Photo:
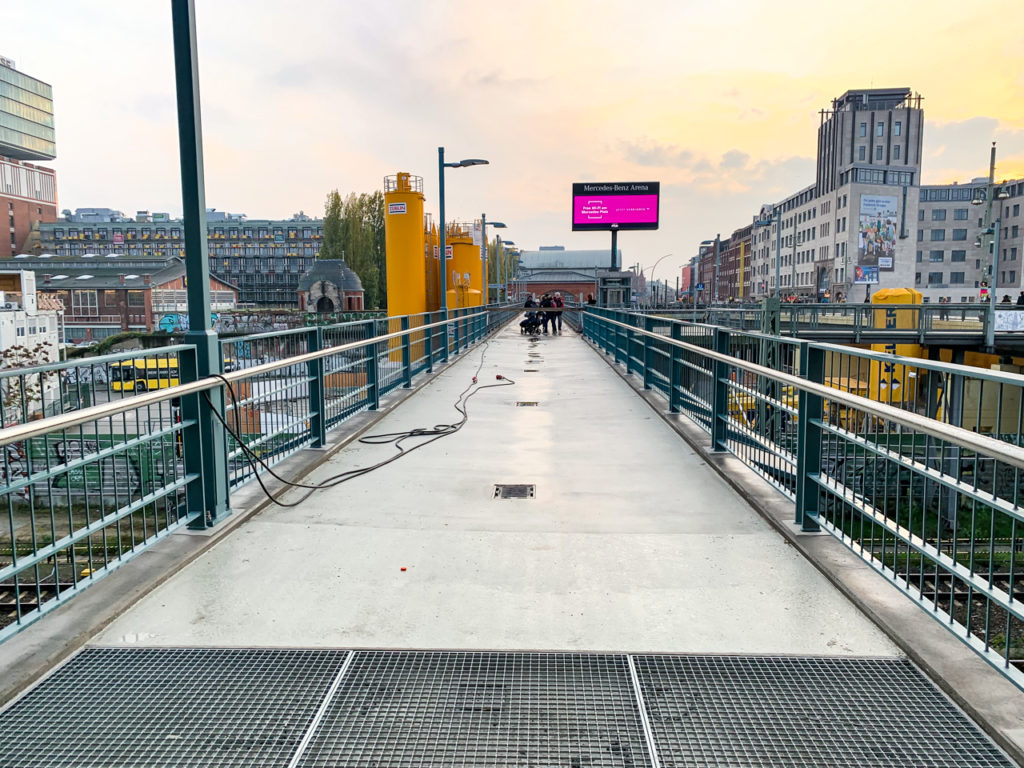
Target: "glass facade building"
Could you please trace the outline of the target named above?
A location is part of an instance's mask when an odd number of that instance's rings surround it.
[[[53,160],[56,155],[52,90],[50,85],[16,70],[12,61],[0,57],[0,155],[19,160]]]

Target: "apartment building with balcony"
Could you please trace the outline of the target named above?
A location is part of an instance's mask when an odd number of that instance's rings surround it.
[[[299,278],[311,268],[320,250],[323,234],[323,221],[310,219],[301,213],[288,220],[250,220],[243,215],[212,212],[207,224],[209,268],[212,276],[237,288],[239,305],[247,306],[298,307]],[[33,255],[75,259],[91,255],[101,259],[109,255],[128,258],[184,258],[183,221],[158,213],[141,212],[133,219],[111,209],[79,209],[73,214],[68,211],[62,220],[39,225],[30,249]]]

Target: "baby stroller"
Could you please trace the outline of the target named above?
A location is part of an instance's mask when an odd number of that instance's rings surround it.
[[[531,335],[539,333],[542,323],[540,313],[536,312],[527,312],[524,319],[520,323],[521,334],[529,334]]]

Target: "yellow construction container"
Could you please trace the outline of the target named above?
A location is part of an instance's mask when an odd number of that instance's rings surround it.
[[[479,287],[481,278],[481,266],[480,248],[473,242],[471,226],[464,224],[450,224],[447,231],[446,244],[452,248],[452,258],[447,260],[447,271],[445,276],[447,283],[448,309],[477,306],[481,306],[481,292]]]
[[[387,282],[387,308],[389,317],[426,312],[426,276],[423,266],[425,242],[423,223],[424,205],[423,178],[407,173],[400,173],[385,178],[385,235]]]
[[[423,178],[401,172],[385,178],[385,236],[387,283],[387,309],[389,318],[422,313],[427,310],[427,292],[426,275],[423,264],[425,247]],[[402,339],[396,338],[391,341],[389,358],[397,363],[402,360]],[[414,360],[422,354],[422,335],[412,335]],[[388,322],[388,333],[401,331],[400,321],[396,319]]]
[[[424,265],[427,286],[426,305],[427,311],[433,312],[440,309],[440,269],[439,246],[439,234],[436,226],[431,223],[428,217],[424,223],[425,238]]]
[[[906,366],[893,363],[872,361],[868,378],[868,398],[899,407],[912,407],[916,399],[916,372]],[[871,305],[881,305],[874,313],[874,328],[879,329],[918,329],[919,312],[911,309],[888,308],[884,305],[909,305],[922,303],[922,292],[909,288],[881,289],[871,296]],[[872,345],[871,350],[906,357],[922,357],[922,347],[917,344],[906,344],[886,343]]]

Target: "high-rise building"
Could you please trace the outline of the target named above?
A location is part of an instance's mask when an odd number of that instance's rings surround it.
[[[781,254],[776,254],[776,223],[753,230],[751,290],[754,297],[771,295],[775,288],[777,259],[781,295],[821,298],[828,290],[861,300],[876,288],[913,286],[923,126],[922,99],[908,88],[850,90],[832,101],[831,109],[821,111],[815,182],[782,200],[762,207],[760,217],[781,220]]]
[[[14,61],[0,57],[0,221],[8,225],[0,230],[0,258],[9,258],[21,250],[34,222],[53,222],[57,216],[56,174],[53,169],[35,165],[28,161],[51,160],[56,156],[51,85],[16,70]]]

